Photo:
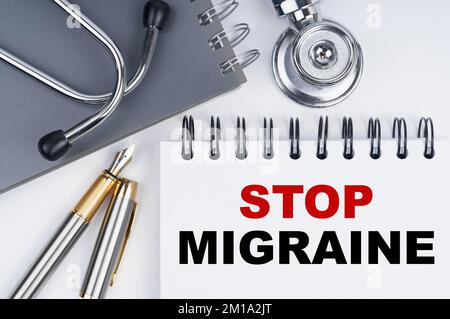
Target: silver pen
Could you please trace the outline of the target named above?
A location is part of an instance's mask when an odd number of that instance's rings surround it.
[[[113,285],[119,267],[122,260],[125,249],[131,230],[134,221],[137,205],[136,201],[137,183],[133,181],[122,179],[116,186],[106,214],[94,249],[80,296],[86,299],[102,299],[105,297],[108,287]]]
[[[120,180],[118,176],[124,168],[131,160],[134,149],[134,145],[118,153],[117,153],[111,167],[100,175],[68,216],[43,250],[12,294],[10,299],[24,299],[33,298],[46,281],[61,262],[85,230],[97,212],[99,208]]]

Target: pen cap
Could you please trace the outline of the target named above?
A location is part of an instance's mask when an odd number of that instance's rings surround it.
[[[112,286],[114,280],[124,252],[134,219],[137,206],[136,202],[137,186],[136,182],[124,179],[122,179],[117,184],[107,210],[90,262],[80,296],[87,299],[100,299],[105,297],[108,286]]]

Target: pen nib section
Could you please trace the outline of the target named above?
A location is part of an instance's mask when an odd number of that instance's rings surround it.
[[[133,152],[134,154],[135,145],[133,145],[117,153],[113,162],[111,165],[110,169],[108,171],[115,176],[118,176],[122,171],[130,162],[132,160]]]

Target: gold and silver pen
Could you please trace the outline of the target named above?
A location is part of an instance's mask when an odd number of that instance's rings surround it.
[[[106,198],[120,181],[119,175],[125,167],[131,161],[134,150],[134,145],[117,153],[111,167],[100,175],[74,208],[33,264],[23,279],[11,295],[11,299],[20,299],[33,298],[36,294],[67,254],[80,237],[91,221]]]

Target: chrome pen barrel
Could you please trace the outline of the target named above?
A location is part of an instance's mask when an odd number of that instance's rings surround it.
[[[71,214],[63,223],[46,246],[42,251],[20,283],[11,295],[10,299],[26,299],[33,298],[39,290],[61,262],[77,240],[82,235],[88,224],[83,218],[75,214]]]
[[[102,299],[105,297],[108,287],[112,286],[124,252],[134,219],[137,205],[135,200],[137,189],[137,182],[122,179],[117,185],[109,205],[90,262],[80,296],[86,299]]]

